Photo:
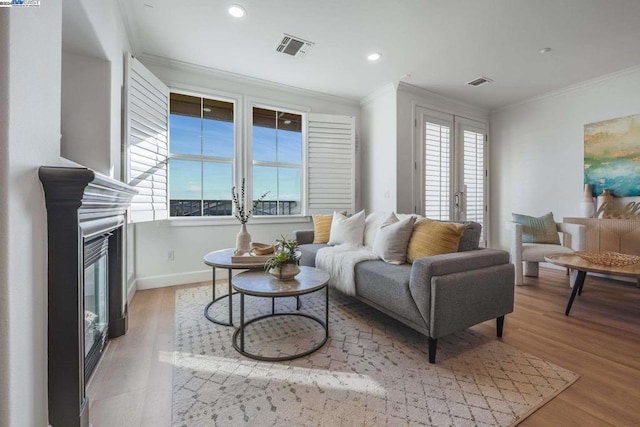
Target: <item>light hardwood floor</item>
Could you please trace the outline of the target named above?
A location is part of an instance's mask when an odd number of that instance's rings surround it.
[[[570,316],[565,316],[564,311],[569,295],[568,278],[562,271],[542,268],[538,279],[525,278],[525,286],[516,287],[515,311],[506,317],[503,341],[513,346],[579,373],[582,378],[524,421],[520,426],[640,426],[640,289],[633,284],[587,276],[582,296],[576,298]],[[112,341],[89,386],[91,424],[95,427],[109,427],[142,426],[167,427],[171,425],[171,405],[174,297],[176,289],[207,284],[199,284],[137,292],[130,307],[128,334]],[[494,337],[496,322],[487,322],[472,329]]]

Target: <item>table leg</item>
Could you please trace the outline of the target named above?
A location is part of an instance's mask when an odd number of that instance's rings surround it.
[[[233,317],[232,290],[232,269],[228,269],[228,295],[229,317],[229,322],[228,322],[232,327],[233,325]]]
[[[578,271],[577,274],[576,279],[573,286],[570,298],[565,311],[565,315],[569,315],[572,305],[576,295],[583,285],[587,273],[584,271]]]
[[[325,287],[325,300],[326,298],[325,307],[325,338],[328,338],[329,334],[329,287],[327,284]]]
[[[296,310],[298,310],[299,311],[301,306],[300,299],[300,297],[298,296],[296,296]]]
[[[212,301],[215,301],[216,297],[216,269],[214,266],[212,269],[212,292],[213,298],[212,296]]]
[[[244,294],[240,292],[240,328],[241,332],[240,341],[240,348],[244,353]]]
[[[276,298],[272,297],[272,314],[276,313],[275,312],[275,299]]]

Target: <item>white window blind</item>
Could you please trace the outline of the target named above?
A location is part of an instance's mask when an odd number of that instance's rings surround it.
[[[437,119],[425,118],[424,125],[424,207],[425,217],[440,220],[449,220],[451,213],[450,209],[451,179],[451,158],[452,154],[451,139],[451,124]]]
[[[131,222],[140,222],[168,218],[167,187],[168,123],[168,88],[136,59],[127,56],[128,60],[125,92],[126,100],[125,122],[126,124],[124,158],[125,181],[140,192],[132,199],[130,214]]]
[[[308,167],[307,186],[308,214],[330,213],[345,210],[351,213],[355,212],[355,118],[348,116],[317,114],[308,114],[308,132],[307,163]]]
[[[485,133],[484,129],[476,129],[463,123],[459,128],[462,134],[463,154],[463,163],[462,174],[464,193],[464,202],[463,211],[465,220],[478,222],[483,225],[481,238],[481,242],[485,242],[485,223],[486,207],[485,194],[486,178],[485,155]]]

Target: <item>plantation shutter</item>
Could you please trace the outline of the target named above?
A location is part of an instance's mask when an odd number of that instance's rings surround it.
[[[308,171],[307,186],[308,214],[330,213],[344,210],[350,213],[354,213],[356,207],[355,180],[355,117],[346,116],[319,114],[308,114],[308,128],[307,163]]]
[[[452,185],[451,178],[452,156],[452,141],[451,137],[452,123],[447,121],[431,117],[424,117],[423,125],[424,139],[424,213],[425,217],[438,220],[449,220],[451,216],[451,201],[450,197]]]
[[[485,158],[486,144],[486,133],[485,126],[480,123],[476,123],[469,120],[460,119],[458,122],[463,154],[462,160],[463,164],[461,169],[463,188],[462,186],[464,204],[461,208],[461,219],[478,222],[483,225],[481,238],[481,242],[485,242],[485,230],[486,202],[485,198],[486,176]]]
[[[125,92],[126,102],[125,120],[126,124],[124,158],[125,181],[140,192],[132,199],[130,213],[131,222],[140,222],[167,219],[168,215],[167,180],[168,132],[168,88],[135,58],[127,56],[127,71]]]

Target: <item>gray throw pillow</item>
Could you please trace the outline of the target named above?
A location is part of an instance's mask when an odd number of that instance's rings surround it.
[[[406,262],[407,246],[413,230],[413,226],[416,220],[415,216],[408,217],[400,221],[393,212],[383,222],[375,237],[373,245],[373,252],[384,261],[393,264],[402,264]]]
[[[522,243],[537,243],[560,244],[560,241],[555,221],[551,212],[550,212],[540,217],[535,217],[519,214],[512,214],[514,222],[522,224]]]

